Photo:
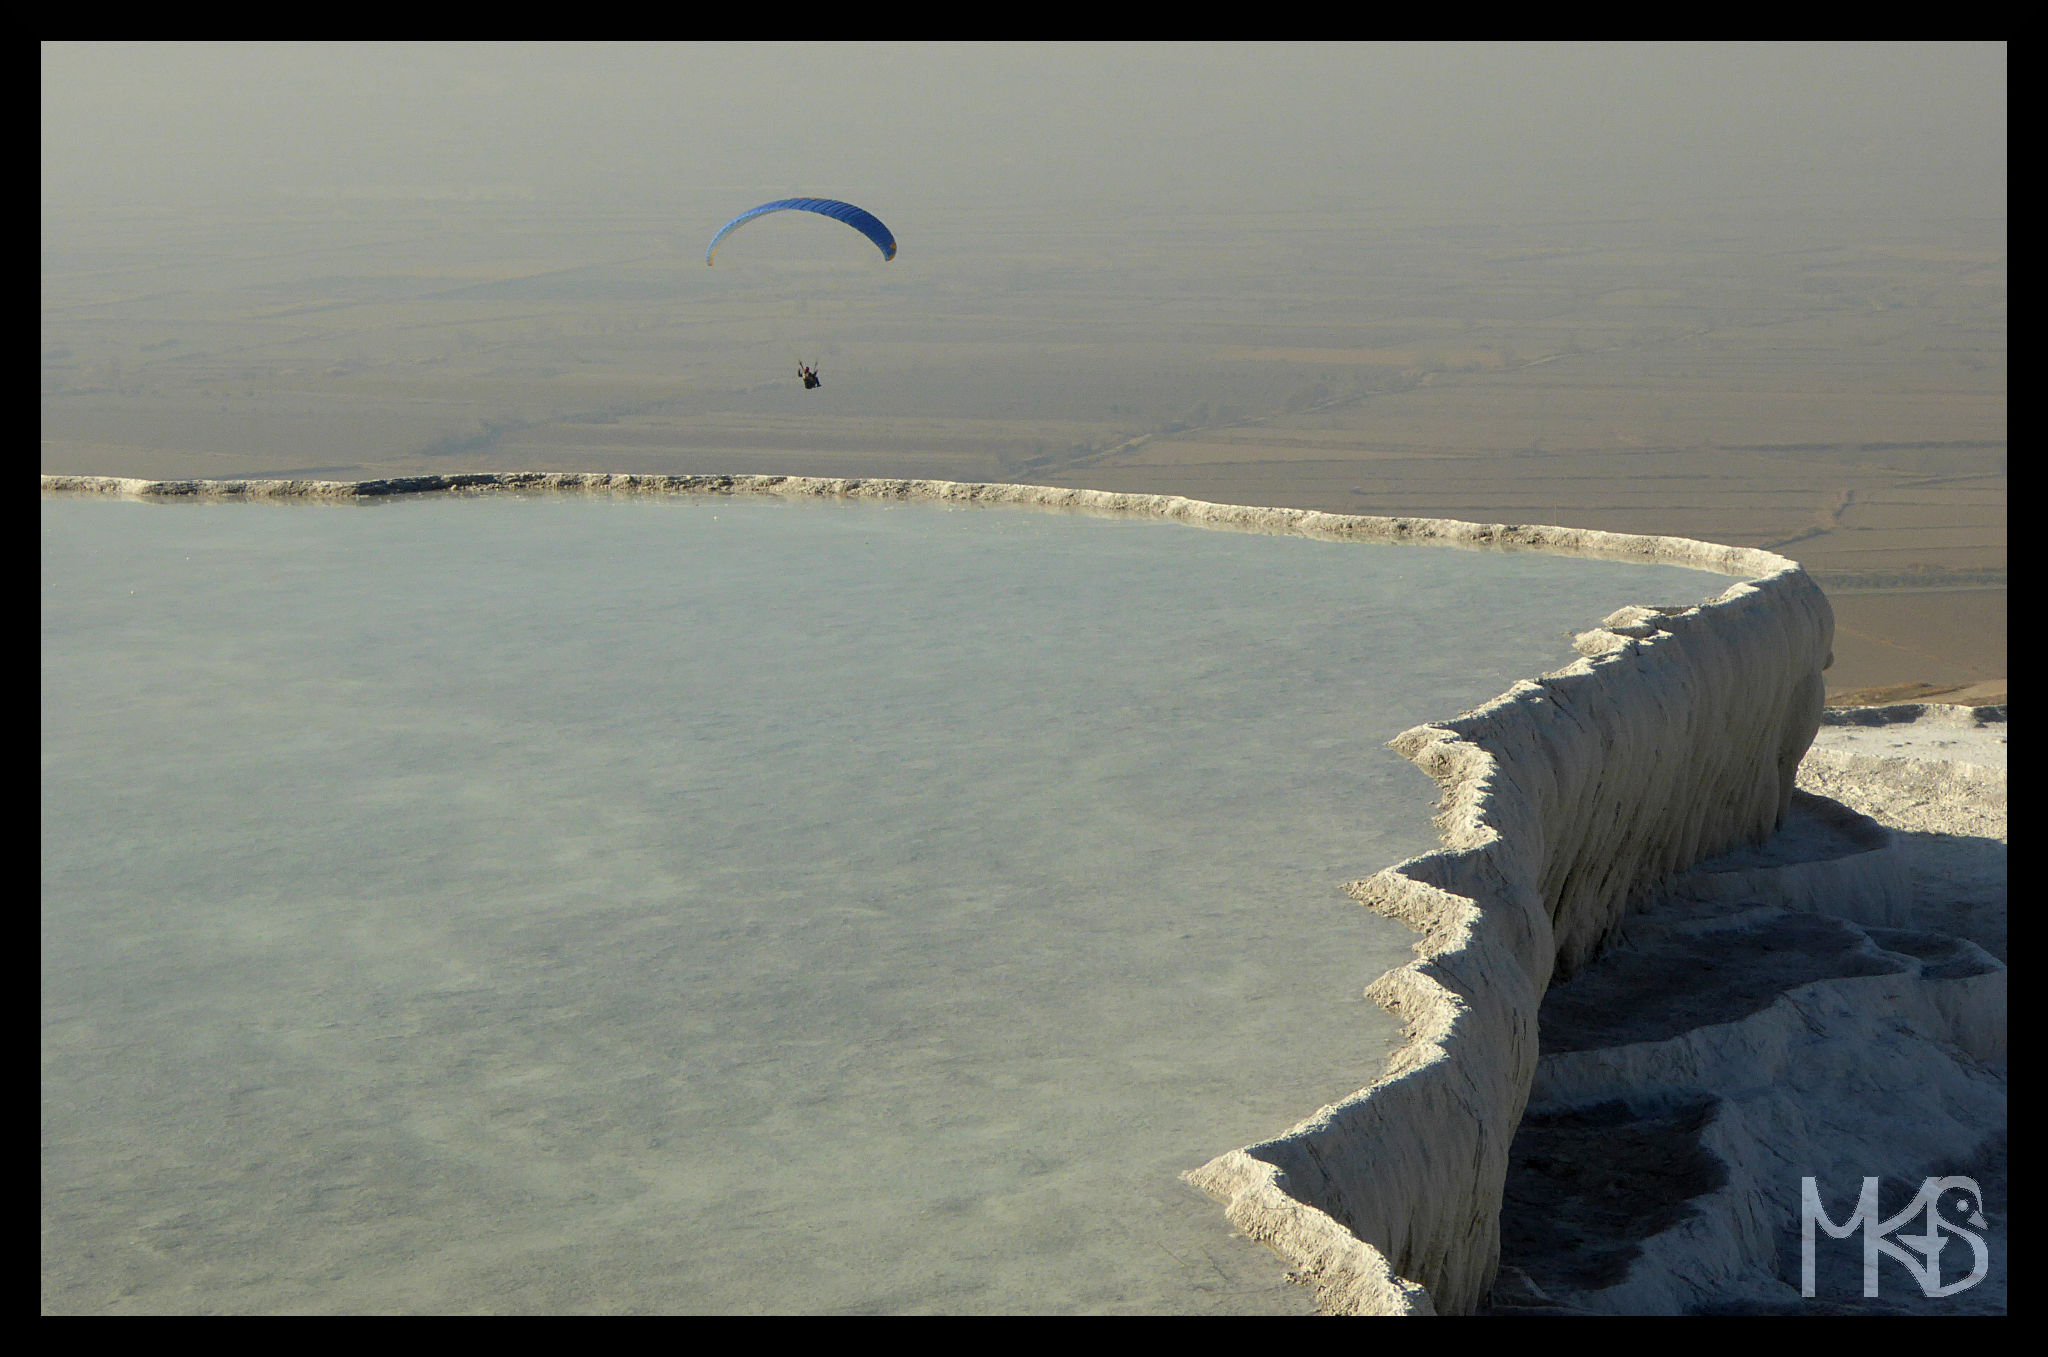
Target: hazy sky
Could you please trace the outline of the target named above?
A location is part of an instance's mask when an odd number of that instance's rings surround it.
[[[1535,192],[1589,181],[1654,196],[1673,188],[1792,193],[1845,183],[1876,204],[2002,213],[2005,203],[2007,50],[2004,44],[1255,44],[99,44],[42,45],[42,183],[44,206],[236,200],[383,187],[520,190],[627,206],[683,202],[708,191],[804,192],[968,208],[1026,196],[1120,210],[1141,203],[1229,206],[1352,203],[1383,194],[1448,195]]]

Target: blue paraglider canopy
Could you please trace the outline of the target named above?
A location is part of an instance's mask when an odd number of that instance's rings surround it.
[[[738,227],[755,218],[773,212],[794,210],[811,212],[841,221],[863,234],[881,250],[885,261],[894,259],[898,247],[892,232],[875,216],[863,209],[842,201],[817,198],[793,198],[769,202],[748,210],[726,224],[715,234],[707,248],[706,262],[709,267],[721,242]]]

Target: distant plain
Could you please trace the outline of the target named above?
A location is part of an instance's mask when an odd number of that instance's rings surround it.
[[[1839,627],[1830,701],[2006,698],[2007,263],[2004,220],[1915,223],[1705,199],[1691,209],[1473,212],[1359,207],[1094,218],[1044,211],[950,216],[941,204],[875,203],[902,243],[894,264],[836,224],[790,214],[750,225],[706,269],[701,247],[735,204],[707,199],[656,213],[485,199],[281,199],[269,209],[73,215],[44,207],[41,270],[41,470],[118,476],[353,478],[491,469],[778,473],[1020,482],[1168,493],[1225,502],[1671,534],[1776,550],[1806,563],[1835,602]],[[805,393],[792,375],[798,358],[821,364],[825,387]]]

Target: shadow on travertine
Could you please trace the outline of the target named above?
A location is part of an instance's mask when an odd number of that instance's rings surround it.
[[[2006,1114],[2005,817],[2003,768],[1846,752],[1821,740],[1799,774],[1802,788],[1784,828],[1768,843],[1703,862],[1626,923],[1595,963],[1548,992],[1540,1009],[1541,1053],[1529,1105],[1511,1149],[1503,1204],[1501,1266],[1487,1313],[2002,1314],[2006,1308]],[[1802,1178],[1813,1178],[1831,1220],[1845,1222],[1866,1176],[1880,1179],[1882,1218],[1904,1211],[1925,1178],[1968,1177],[1979,1186],[1989,1267],[1977,1285],[1929,1298],[1902,1265],[1881,1262],[1878,1297],[1864,1296],[1862,1230],[1841,1241],[1815,1231],[1813,1295],[1803,1294]],[[1937,1284],[1958,1283],[1974,1268],[1969,1240],[1944,1232]],[[2003,711],[1974,724],[2003,738]]]

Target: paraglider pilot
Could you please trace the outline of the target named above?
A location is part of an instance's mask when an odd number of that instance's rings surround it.
[[[805,389],[812,389],[822,385],[815,365],[809,366],[799,363],[798,374]]]

